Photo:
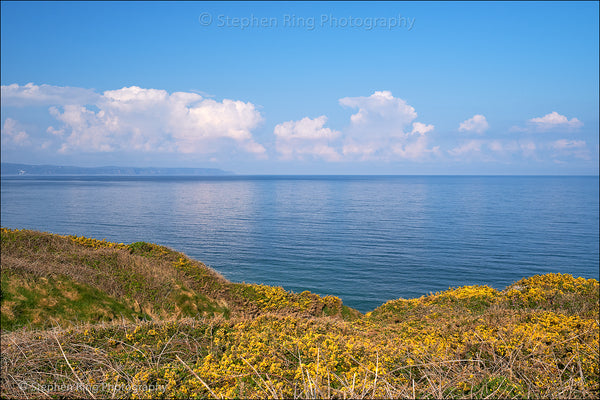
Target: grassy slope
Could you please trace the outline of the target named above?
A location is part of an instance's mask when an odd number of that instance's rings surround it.
[[[371,397],[535,397],[592,398],[599,394],[598,343],[598,281],[553,274],[522,279],[501,292],[486,286],[461,287],[416,299],[390,301],[365,316],[342,305],[338,298],[307,293],[295,294],[267,286],[230,283],[209,268],[165,247],[144,243],[125,245],[90,239],[2,229],[2,396],[166,397]],[[58,383],[72,385],[65,388],[49,387]]]
[[[257,285],[231,283],[214,271],[203,264],[165,247],[141,242],[125,245],[79,237],[67,237],[34,231],[2,229],[2,330],[11,330],[24,325],[41,328],[81,321],[88,322],[108,321],[121,318],[132,320],[141,319],[162,319],[220,315],[251,316],[274,311],[304,316],[341,315],[359,317],[359,313],[342,305],[339,299],[329,296],[323,298],[308,292],[293,295],[280,288]]]

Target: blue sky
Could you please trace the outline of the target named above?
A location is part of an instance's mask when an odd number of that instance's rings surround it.
[[[215,167],[246,174],[598,174],[599,92],[598,2],[463,2],[367,3],[137,2],[47,3],[1,2],[2,161],[38,164],[200,167]]]

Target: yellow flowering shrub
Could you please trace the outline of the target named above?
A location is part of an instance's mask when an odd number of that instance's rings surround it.
[[[82,236],[69,235],[67,236],[62,236],[68,238],[75,243],[96,249],[101,248],[110,248],[125,249],[128,247],[122,243],[116,243],[110,242],[105,239],[99,240]]]
[[[594,306],[598,301],[599,293],[599,285],[596,279],[575,278],[569,274],[551,274],[539,275],[519,280],[503,291],[503,302],[515,308],[533,308],[548,309],[558,311],[564,310],[592,316],[598,312]]]
[[[338,297],[329,295],[322,297],[307,291],[299,293],[288,292],[281,287],[270,286],[261,284],[247,284],[235,284],[237,294],[252,301],[262,312],[281,312],[319,316],[324,315],[338,316],[344,314],[347,308],[343,306],[342,301]],[[354,311],[353,315],[359,314]]]

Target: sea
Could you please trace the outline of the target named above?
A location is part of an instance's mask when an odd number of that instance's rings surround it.
[[[563,273],[599,279],[599,178],[595,176],[223,176],[216,177],[124,176],[2,176],[1,181],[1,223],[3,227],[32,229],[62,234],[72,234],[125,243],[144,241],[167,246],[205,263],[232,281],[280,286],[295,292],[307,291],[340,297],[346,305],[367,313],[391,299],[416,297],[462,285],[487,285],[501,289],[524,277],[547,273]]]

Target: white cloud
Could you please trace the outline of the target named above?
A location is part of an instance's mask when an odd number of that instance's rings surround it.
[[[566,116],[558,114],[555,110],[553,112],[542,117],[533,118],[527,121],[537,127],[538,129],[543,131],[548,130],[555,128],[564,128],[575,129],[583,126],[583,123],[576,118],[572,118],[569,120]]]
[[[264,119],[256,106],[249,102],[226,99],[219,101],[194,92],[169,92],[165,90],[132,86],[98,93],[89,89],[30,84],[22,86],[15,84],[2,86],[2,106],[47,106],[54,123],[49,124],[43,136],[29,124],[26,129],[13,118],[5,118],[2,128],[2,144],[12,147],[35,145],[48,150],[54,149],[64,153],[87,152],[126,152],[206,155],[205,160],[219,161],[223,155],[244,153],[257,157],[266,157],[266,148],[255,140],[254,132]],[[328,127],[326,115],[278,123],[274,128],[275,150],[283,160],[317,158],[329,161],[353,161],[357,160],[388,161],[404,159],[414,161],[431,160],[444,155],[458,159],[497,160],[515,161],[515,157],[540,159],[548,157],[561,162],[568,157],[591,159],[590,150],[584,140],[556,139],[564,136],[560,132],[576,130],[584,124],[576,118],[568,118],[555,112],[529,120],[512,130],[523,132],[555,132],[543,140],[520,137],[487,139],[483,136],[468,137],[466,142],[455,142],[445,146],[443,153],[434,141],[434,126],[420,121],[415,108],[402,99],[394,97],[390,91],[377,91],[368,96],[340,98],[339,105],[353,109],[345,128],[338,130]],[[485,116],[477,114],[459,124],[459,131],[482,135],[490,129]]]
[[[532,130],[533,129],[532,127],[528,128],[520,126],[515,126],[517,125],[513,126],[509,129],[509,132],[528,132]]]
[[[324,116],[313,119],[307,118],[297,121],[290,121],[277,125],[274,130],[277,139],[276,148],[283,158],[293,158],[311,154],[331,161],[346,160],[388,160],[402,158],[421,160],[432,154],[439,154],[439,147],[430,147],[428,134],[433,130],[435,126],[413,121],[417,118],[416,110],[402,99],[396,98],[388,91],[378,91],[367,97],[346,97],[339,100],[340,105],[359,109],[356,113],[351,115],[349,126],[340,132],[323,127],[328,118]]]
[[[323,127],[327,120],[327,116],[321,116],[314,119],[306,117],[297,121],[288,121],[277,125],[274,129],[274,133],[276,137],[276,149],[284,159],[291,159],[295,157],[301,158],[305,155],[310,155],[322,158],[329,161],[336,161],[340,160],[340,154],[328,144],[340,136],[340,132]]]
[[[329,140],[334,139],[339,136],[339,132],[323,127],[327,121],[327,117],[323,115],[314,119],[311,119],[307,117],[297,121],[290,121],[277,125],[274,130],[276,136],[281,139],[324,139]]]
[[[2,128],[1,135],[2,137],[1,141],[2,145],[26,146],[31,144],[29,136],[16,120],[10,118],[6,118]]]
[[[464,132],[473,132],[478,134],[482,134],[490,127],[486,119],[483,115],[478,114],[473,116],[473,117],[462,122],[459,127],[459,131]]]
[[[510,156],[519,154],[526,158],[532,158],[540,160],[546,157],[573,156],[577,158],[588,160],[591,158],[590,153],[585,140],[575,140],[563,139],[552,141],[515,140],[497,140],[482,141],[490,151],[497,155]],[[474,142],[470,144],[461,146],[450,151],[458,154],[462,152],[465,153],[469,150],[478,151],[483,151],[483,146],[478,149]],[[548,153],[548,150],[554,150],[554,153]]]
[[[395,154],[399,155],[403,158],[409,158],[407,159],[417,160],[422,159],[424,155],[429,154],[433,154],[440,155],[440,150],[438,145],[432,148],[428,148],[429,144],[427,137],[422,133],[417,139],[406,144],[397,144],[393,145],[392,150]]]
[[[535,132],[560,131],[574,131],[585,125],[579,119],[574,117],[569,120],[566,116],[562,115],[555,111],[552,112],[541,117],[537,117],[527,120],[526,126],[512,126],[510,129],[511,132],[520,132],[524,133]]]
[[[568,149],[581,148],[586,147],[586,142],[582,140],[572,140],[563,139],[552,142],[551,147],[561,150]]]
[[[558,151],[558,155],[571,156],[582,159],[589,160],[590,158],[590,152],[587,148],[586,141],[582,140],[575,140],[562,139],[554,141],[550,145],[550,147]]]
[[[534,142],[530,140],[492,140],[474,139],[463,143],[447,151],[451,156],[466,158],[476,158],[483,161],[493,161],[498,159],[495,157],[510,156],[520,154],[524,157],[537,159],[537,151],[539,146]]]
[[[520,149],[522,152],[523,156],[528,157],[536,158],[536,151],[537,147],[535,143],[532,141],[520,141],[519,144]]]
[[[356,125],[378,125],[385,123],[394,122],[400,128],[411,123],[417,116],[414,108],[410,106],[403,100],[398,98],[394,98],[390,91],[377,91],[368,97],[348,97],[340,99],[339,103],[344,106],[359,109],[357,113],[351,116],[352,123]],[[395,129],[391,125],[383,124],[387,131]]]
[[[346,156],[360,156],[360,160],[366,160],[374,157],[375,153],[378,151],[380,146],[374,143],[362,143],[362,144],[354,142],[351,138],[343,145],[342,153]]]
[[[83,88],[54,86],[45,84],[41,85],[36,85],[31,82],[21,87],[19,84],[1,85],[1,100],[2,106],[36,106],[65,105],[80,104],[78,105],[92,104],[98,100],[100,96],[92,90]]]
[[[413,123],[413,128],[411,132],[409,133],[412,135],[416,134],[423,135],[423,136],[434,129],[434,125],[429,125],[422,123],[418,122],[414,122],[416,123]]]
[[[518,141],[514,140],[499,140],[495,139],[497,140],[492,140],[486,143],[488,148],[493,152],[498,154],[502,154],[504,155],[517,153],[522,149],[521,145]]]
[[[264,155],[265,151],[264,147],[254,141],[251,133],[262,121],[262,117],[253,104],[240,101],[226,99],[220,102],[210,99],[206,99],[196,93],[182,92],[169,93],[165,90],[140,88],[134,86],[105,92],[97,98],[94,104],[97,112],[80,104],[65,104],[62,108],[50,107],[50,114],[63,124],[58,127],[50,126],[47,131],[62,140],[61,152],[83,151],[98,152],[114,151],[169,152],[206,154],[228,150],[232,151],[239,150],[257,155]]]
[[[570,120],[565,116],[554,111],[544,116],[532,118],[527,121],[527,127],[513,126],[510,130],[513,132],[541,132],[563,130],[573,131],[583,126],[583,124],[578,118],[571,118]]]
[[[418,122],[414,122],[412,131],[407,135],[409,136],[416,135],[416,138],[402,142],[398,142],[392,145],[392,152],[404,158],[415,160],[421,159],[424,155],[431,154],[440,155],[439,145],[432,148],[428,148],[429,140],[426,134],[434,129],[434,125],[428,125]]]
[[[389,160],[400,157],[416,160],[421,160],[432,154],[439,154],[439,148],[429,146],[429,138],[427,134],[433,130],[435,126],[413,121],[418,117],[415,109],[400,98],[395,98],[390,91],[377,91],[368,97],[348,97],[338,100],[341,105],[354,108],[358,108],[358,112],[352,115],[350,125],[344,132],[343,155],[357,157],[362,160],[373,159]]]
[[[496,152],[500,153],[505,151],[505,146],[501,141],[497,140],[494,140],[488,143],[488,148],[493,151]]]
[[[483,145],[484,141],[480,140],[471,140],[464,143],[448,151],[448,153],[454,156],[462,156],[471,153],[480,153],[482,145]]]

